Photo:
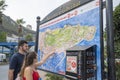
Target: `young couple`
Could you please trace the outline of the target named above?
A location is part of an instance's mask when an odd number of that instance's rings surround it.
[[[18,49],[18,53],[14,54],[11,58],[10,63],[8,75],[8,80],[15,80],[19,74],[20,78],[21,76],[21,80],[39,80],[40,77],[36,69],[38,65],[39,66],[42,65],[47,59],[48,58],[53,54],[54,54],[54,51],[56,50],[51,50],[51,52],[47,53],[46,54],[39,63],[38,61],[37,63],[38,59],[37,61],[37,56],[36,52],[32,51],[34,52],[28,52],[28,43],[25,41],[23,40],[19,42],[18,47],[19,51]]]

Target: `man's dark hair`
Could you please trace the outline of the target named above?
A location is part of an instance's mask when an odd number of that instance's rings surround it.
[[[19,47],[25,45],[23,44],[28,44],[28,42],[24,40],[21,40],[20,42],[19,40],[18,47],[19,50]]]

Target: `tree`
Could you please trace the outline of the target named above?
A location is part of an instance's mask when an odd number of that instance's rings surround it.
[[[1,32],[0,30],[0,42],[6,42],[6,36],[7,36],[6,32],[1,31],[3,32]]]
[[[113,13],[113,17],[114,29],[114,39],[115,45],[114,43],[115,49],[116,57],[119,57],[120,59],[120,3],[115,9]]]
[[[25,40],[28,41],[33,41],[33,36],[31,34],[27,34],[25,37]]]
[[[120,3],[115,9],[113,13],[113,17],[114,29],[114,46],[116,58],[120,58]],[[116,68],[116,80],[119,80],[120,78],[120,62],[118,61],[116,61],[116,66],[115,64]]]
[[[5,0],[0,0],[0,24],[2,21],[1,17],[2,19],[2,13],[5,9],[7,5],[5,4]]]
[[[21,36],[22,38],[23,36],[23,31],[22,33],[23,29],[23,27],[22,29],[23,24],[25,24],[25,21],[22,19],[24,18],[20,19],[17,19],[16,22],[18,25],[18,30],[19,40]]]
[[[1,0],[0,3],[0,12],[1,12],[6,9],[4,8],[8,5],[5,4],[5,0]]]
[[[18,25],[22,25],[26,23],[23,19],[22,17],[21,19],[17,19],[16,22]]]

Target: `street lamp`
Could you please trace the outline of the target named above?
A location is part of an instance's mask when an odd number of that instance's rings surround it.
[[[36,37],[35,46],[35,50],[37,53],[38,49],[38,40],[39,36],[38,38],[39,34],[39,29],[40,21],[40,17],[39,16],[35,19],[37,19],[36,23],[37,23],[36,33]]]

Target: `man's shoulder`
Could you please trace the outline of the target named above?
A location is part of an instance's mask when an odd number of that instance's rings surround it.
[[[15,61],[17,61],[19,57],[17,53],[14,53],[11,57],[10,61],[11,63],[15,63]]]
[[[19,55],[18,53],[14,53],[13,56],[14,57],[20,56]]]

